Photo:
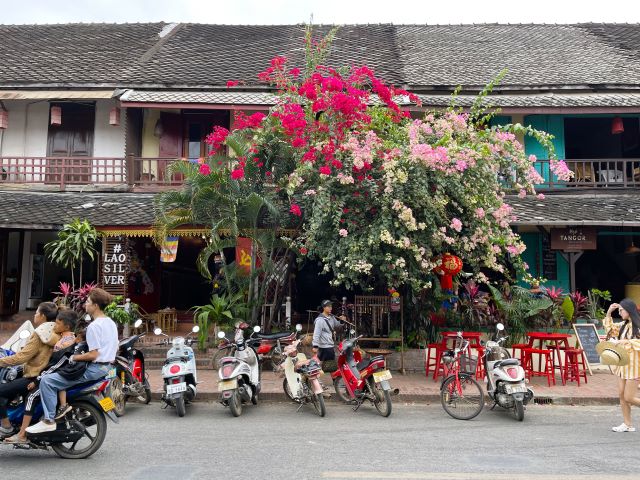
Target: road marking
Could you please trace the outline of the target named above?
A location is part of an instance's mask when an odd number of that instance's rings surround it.
[[[466,480],[470,479],[477,480],[512,480],[517,477],[520,480],[630,480],[638,480],[638,475],[606,475],[598,474],[590,475],[568,474],[534,474],[518,473],[504,474],[471,472],[465,473],[415,472],[339,472],[322,472],[322,478],[357,479],[398,480]]]

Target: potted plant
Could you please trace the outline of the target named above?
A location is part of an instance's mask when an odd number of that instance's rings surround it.
[[[130,336],[130,322],[140,316],[138,304],[131,302],[128,298],[126,299],[122,296],[116,296],[112,302],[105,308],[104,313],[117,323],[122,326],[122,333],[124,337]]]

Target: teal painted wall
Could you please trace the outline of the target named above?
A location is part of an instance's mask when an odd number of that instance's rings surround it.
[[[552,141],[557,158],[565,160],[564,128],[564,115],[530,115],[524,117],[524,124],[548,133],[555,137]],[[525,136],[525,151],[528,156],[532,154],[541,159],[548,159],[548,153],[537,140],[530,136]],[[548,182],[552,176],[554,181],[557,181],[557,177],[550,172],[547,163],[543,166],[538,167],[538,171],[543,178]],[[541,185],[536,188],[541,189],[547,188],[545,185]]]
[[[504,125],[512,123],[512,117],[510,116],[500,115],[496,115],[490,119],[489,124],[491,127]]]
[[[527,248],[522,254],[522,258],[529,266],[529,272],[535,276],[542,276],[542,241],[540,233],[532,232],[524,232],[519,234]],[[569,265],[559,252],[556,252],[557,272],[557,280],[549,280],[543,285],[549,288],[553,286],[561,288],[567,293],[569,290],[570,279],[569,272]],[[522,278],[519,278],[519,285],[524,286],[529,286],[522,282]]]

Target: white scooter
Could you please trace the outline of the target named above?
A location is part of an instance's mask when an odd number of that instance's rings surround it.
[[[218,336],[221,340],[225,341],[232,347],[234,352],[233,356],[223,357],[220,361],[218,389],[220,393],[220,402],[225,406],[229,406],[234,417],[241,416],[243,403],[250,402],[256,406],[260,389],[260,368],[258,356],[254,349],[253,334],[260,332],[260,326],[255,326],[247,342],[244,338],[244,329],[250,326],[244,322],[237,325],[233,343],[229,341],[223,331],[218,332]]]
[[[286,395],[295,402],[300,404],[298,410],[308,403],[312,403],[316,411],[320,417],[324,417],[326,413],[325,405],[323,395],[323,388],[319,381],[319,377],[322,372],[321,367],[315,359],[308,359],[304,353],[298,352],[297,347],[301,340],[297,339],[292,343],[288,345],[284,348],[284,359],[281,364],[282,369],[285,375],[283,382],[283,388]],[[302,331],[302,325],[296,324],[296,332]]]
[[[192,402],[196,395],[197,391],[197,376],[195,355],[191,346],[196,340],[188,336],[199,332],[199,326],[194,326],[191,333],[185,337],[175,337],[171,342],[172,347],[167,353],[167,359],[162,369],[162,376],[164,383],[164,391],[162,396],[162,400],[166,406],[171,406],[175,407],[179,417],[183,417],[186,412],[185,404]],[[159,327],[154,330],[154,335],[165,335]],[[163,342],[159,344],[164,346],[168,342]]]
[[[485,346],[484,364],[487,377],[487,393],[494,402],[492,409],[497,405],[508,410],[512,410],[517,420],[521,422],[524,418],[524,410],[526,405],[534,398],[534,391],[525,385],[525,372],[518,359],[511,358],[509,351],[500,345],[507,339],[497,335],[504,330],[504,324],[498,323],[496,327],[497,331],[494,340],[488,341]]]
[[[24,347],[27,341],[31,335],[35,330],[31,321],[27,320],[19,327],[16,331],[4,344],[0,346],[0,349],[17,353]]]

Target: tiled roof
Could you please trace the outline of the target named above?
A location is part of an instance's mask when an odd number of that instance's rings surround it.
[[[506,200],[513,208],[517,219],[511,225],[585,225],[618,226],[640,226],[640,193],[606,193],[571,195],[548,195],[542,201],[530,196],[521,199],[516,196],[508,196]]]
[[[0,191],[0,228],[14,228],[57,229],[64,223],[74,218],[88,219],[94,226],[154,225],[153,194],[109,193],[97,194]]]
[[[275,94],[264,92],[241,92],[237,91],[219,92],[168,91],[160,91],[128,90],[119,97],[122,102],[166,103],[187,103],[216,104],[229,105],[233,104],[242,105],[262,105],[269,106],[275,104],[276,98]]]
[[[566,86],[593,87],[628,86],[636,88],[640,83],[640,24],[516,25],[483,24],[479,25],[345,25],[339,29],[327,64],[336,66],[368,64],[382,78],[392,83],[416,89],[445,90],[460,84],[471,89],[484,85],[506,67],[509,71],[500,88],[522,89],[532,86]],[[304,53],[304,27],[300,25],[280,25],[262,26],[151,23],[147,24],[81,24],[0,26],[0,63],[3,67],[0,86],[51,85],[83,86],[92,85],[157,88],[211,88],[224,86],[227,80],[241,80],[248,86],[258,86],[257,75],[274,55],[286,55],[293,64],[301,65]],[[329,26],[316,26],[317,33],[328,31]]]

